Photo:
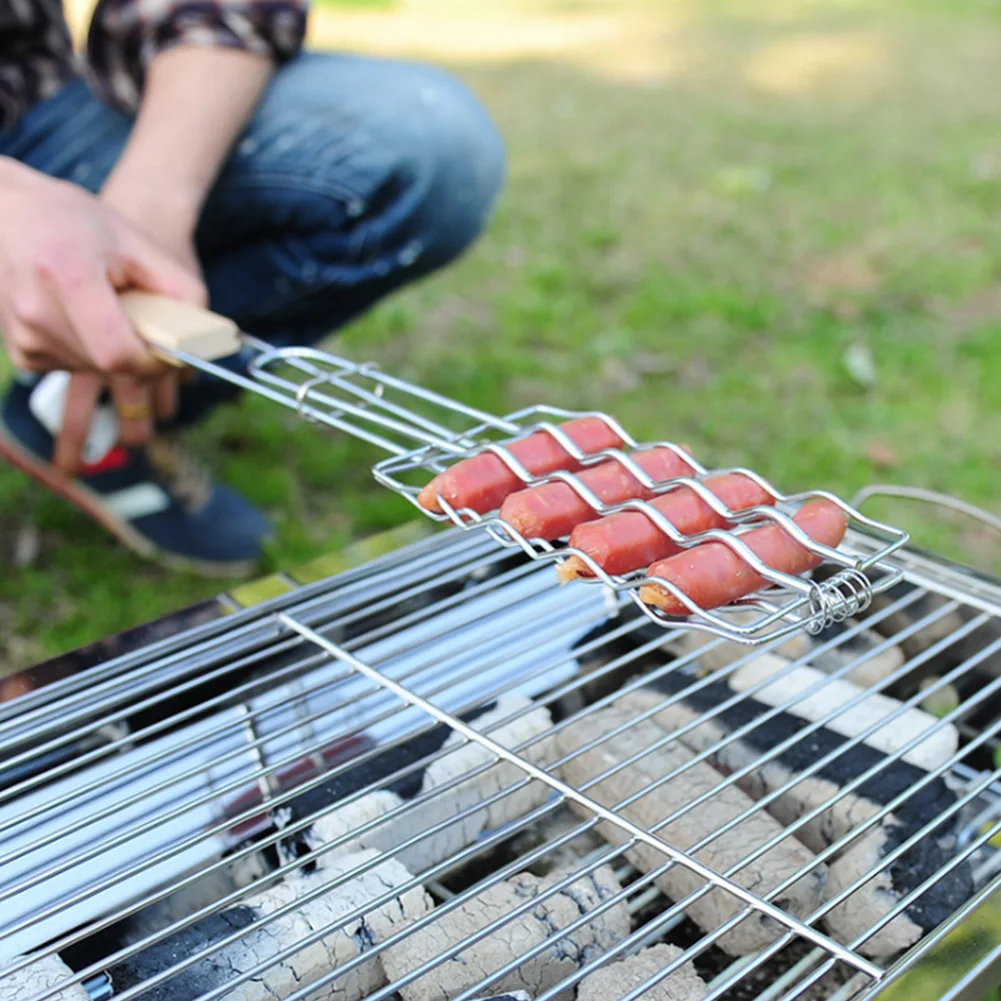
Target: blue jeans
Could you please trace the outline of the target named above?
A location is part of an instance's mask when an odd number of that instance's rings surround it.
[[[346,55],[304,53],[278,71],[248,127],[238,140],[205,204],[196,239],[213,309],[234,319],[245,331],[277,345],[314,343],[365,311],[388,293],[455,260],[482,231],[503,183],[504,153],[500,137],[482,108],[460,83],[436,69],[419,65]],[[112,169],[129,135],[131,119],[97,101],[83,82],[75,82],[29,111],[10,135],[0,135],[0,153],[96,192]],[[191,423],[216,403],[237,395],[231,384],[202,379],[183,394],[181,423]]]

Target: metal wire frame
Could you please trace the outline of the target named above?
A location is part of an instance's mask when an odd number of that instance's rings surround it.
[[[330,975],[321,979],[292,995],[289,1001],[293,998],[303,997],[321,985],[324,980],[329,980],[336,976],[341,975],[347,970],[347,964],[343,967],[339,968],[338,971],[331,971]],[[218,988],[217,990],[205,995],[205,1001],[209,1001],[230,989],[236,981],[228,982],[225,987]],[[727,929],[740,920],[740,917],[736,918],[726,926],[704,940],[704,944],[706,945],[710,944],[710,940],[723,934]],[[392,989],[396,989],[404,983],[404,981],[397,981],[397,982],[372,996],[372,1001],[375,1001],[376,998],[380,998],[386,995],[386,992]],[[295,947],[287,950],[287,954],[290,955],[294,953],[297,949],[302,947],[307,944],[310,938],[318,937],[325,932],[319,930],[315,935],[303,940],[302,942]],[[467,946],[473,940],[486,934],[491,930],[497,926],[495,925],[488,929],[484,929],[482,933],[477,933],[477,936],[470,937],[463,945]],[[421,975],[421,970],[427,969],[425,968],[430,965],[429,963],[420,969],[414,972],[409,979],[412,979]],[[564,884],[572,882],[575,879],[580,877],[581,871],[579,871],[571,877],[568,877]],[[261,964],[261,968],[255,971],[249,971],[244,975],[247,977],[251,976],[255,972],[261,972],[262,968],[266,968],[267,964]],[[472,990],[470,987],[470,991],[463,993],[460,997],[461,1001],[463,1001],[467,997],[472,997]],[[783,886],[787,886],[799,878],[802,874],[798,874],[792,878]],[[476,990],[479,990],[487,985],[487,981],[483,981],[476,985]],[[515,916],[516,912],[513,911],[505,920],[511,920],[511,918]],[[499,971],[495,974],[493,979],[503,975],[503,971]],[[449,951],[456,951],[463,946],[461,946]],[[541,949],[545,947],[545,943],[537,948]],[[524,910],[532,904],[526,906],[526,908],[515,909],[517,910]],[[427,920],[433,920],[433,915],[427,918]],[[690,900],[677,905],[680,907]],[[762,851],[767,850],[768,846],[764,846]],[[391,898],[392,894],[388,894],[386,899]],[[714,837],[720,832],[714,832]],[[347,918],[342,920],[346,921],[351,919]],[[562,936],[554,936],[554,938],[558,938]],[[524,862],[526,860],[519,860],[520,862]],[[371,955],[369,952],[366,957]],[[706,838],[707,841],[712,839]],[[563,934],[567,933],[565,930]],[[235,978],[238,980],[241,978]]]
[[[454,822],[454,819],[451,821]],[[463,778],[465,778],[464,775]],[[860,737],[860,739],[861,739],[861,738]],[[300,947],[301,947],[301,946],[300,945]]]
[[[337,612],[358,621],[366,607],[376,614],[380,607],[393,608],[409,598],[421,597],[438,580],[448,582],[486,571],[503,557],[489,538],[446,532],[411,544],[404,549],[382,555],[364,565],[307,585],[286,579],[291,592],[269,600],[266,612],[255,605],[112,658],[81,673],[70,674],[0,705],[0,736],[21,732],[22,738],[36,744],[39,733],[58,729],[68,720],[87,719],[97,710],[124,703],[164,679],[176,684],[179,672],[195,673],[190,663],[205,657],[221,662],[234,648],[243,651],[273,643],[277,632],[269,611],[294,605],[311,609],[323,607],[332,615]],[[18,740],[8,736],[1,749],[17,746]],[[384,598],[391,578],[393,586],[393,600]],[[118,693],[95,706],[93,699]],[[423,590],[414,582],[424,582]]]
[[[172,819],[182,816],[197,806],[216,801],[223,794],[247,788],[248,779],[268,779],[286,765],[295,763],[305,754],[316,753],[330,741],[326,738],[310,742],[286,757],[219,785],[162,813],[155,813],[140,823],[114,836],[63,858],[58,864],[36,871],[29,877],[0,889],[0,902],[132,840]],[[76,832],[129,806],[136,805],[154,792],[204,772],[204,765],[195,765],[185,771],[172,774],[154,787],[144,788],[131,798],[120,801],[31,842],[22,848],[10,850],[0,858],[0,866],[10,863],[44,846]],[[300,718],[261,737],[246,742],[227,754],[213,759],[213,764],[244,754],[249,749],[259,749],[269,741],[299,728],[303,722],[313,722],[329,714],[329,710],[320,710]],[[118,872],[80,891],[80,898],[105,888],[168,856],[181,852],[189,842],[180,842],[151,858],[144,858],[130,869]],[[227,817],[219,821],[213,829],[192,835],[191,843],[202,840],[212,833],[222,835],[237,822],[259,813],[264,808],[258,804],[235,817]],[[236,729],[245,725],[245,721],[273,712],[280,707],[270,706],[256,713],[246,712],[242,718],[221,724],[218,729]],[[296,786],[283,796],[271,793],[267,805],[272,808],[301,793],[303,786]],[[134,770],[147,770],[152,762],[148,757],[111,775],[114,780]],[[21,924],[9,927],[4,934],[9,935],[21,930],[32,922],[26,919]],[[326,688],[347,677],[346,673],[313,688]],[[84,793],[108,781],[105,776],[84,787]],[[7,823],[6,828],[22,823],[26,815],[21,815]],[[50,803],[34,808],[32,815],[51,809]],[[329,779],[329,771],[317,777],[317,784]],[[44,911],[33,916],[34,922],[50,914]],[[165,757],[177,754],[179,749],[172,747]],[[373,694],[379,690],[373,687],[365,694]],[[594,621],[593,614],[583,621]],[[382,718],[395,714],[387,711]],[[75,902],[75,897],[62,903]]]
[[[299,754],[310,754],[322,746],[323,741],[311,745],[307,744],[294,753],[278,759],[266,768],[249,771],[235,780],[185,802],[165,812],[148,817],[140,824],[63,859],[55,865],[40,870],[36,869],[30,877],[10,885],[2,894],[5,899],[43,881],[57,876],[75,864],[82,863],[133,838],[216,798],[221,793],[238,790],[252,780],[273,775],[286,765],[298,760]],[[182,841],[177,841],[154,855],[144,857],[125,870],[120,869],[96,883],[92,882],[73,896],[62,898],[59,907],[75,903],[94,893],[107,889],[118,881],[137,875],[151,864],[158,864],[213,836],[221,836],[235,825],[260,813],[264,806],[253,806],[238,814],[226,816],[207,829],[197,831]],[[279,807],[293,797],[329,779],[333,772],[328,771],[305,784],[300,784],[280,795],[272,795],[266,805],[271,808]],[[0,938],[8,937],[53,914],[59,909],[56,904],[47,909],[34,913],[17,924],[8,926]],[[67,834],[80,825],[69,825],[44,838],[35,838],[28,847],[31,852]],[[356,726],[335,734],[341,738],[359,733],[364,727]],[[342,709],[377,690],[372,688],[346,703],[340,704]],[[4,857],[4,861],[15,860],[26,852],[13,850]],[[146,770],[152,761],[162,765],[164,760],[147,758],[141,764]],[[387,712],[368,721],[368,725],[395,714]],[[129,801],[130,806],[153,790],[145,789],[134,799]],[[581,626],[594,622],[595,614],[593,609]],[[567,629],[573,622],[564,616],[561,624]],[[233,722],[231,726],[242,725],[245,716]],[[363,763],[365,758],[355,758],[351,764]],[[86,821],[93,822],[99,814],[91,814]],[[427,665],[423,664],[414,669],[411,674],[418,672]],[[273,739],[280,731],[272,731],[267,739]],[[509,646],[507,653],[509,658],[513,651]],[[63,796],[55,805],[62,805]],[[502,688],[492,694],[502,694]],[[346,675],[342,674],[337,680],[343,680]],[[462,680],[453,676],[450,681]],[[474,668],[468,674],[478,673]],[[222,759],[213,758],[214,764]],[[368,757],[378,752],[373,750]],[[176,774],[170,781],[176,781]]]
[[[652,622],[669,629],[689,626],[752,646],[805,627],[816,634],[829,625],[865,610],[874,594],[900,580],[900,572],[886,560],[909,541],[906,533],[874,520],[825,490],[785,495],[757,474],[743,468],[718,472],[738,472],[754,480],[779,504],[790,506],[821,497],[836,504],[852,522],[881,538],[885,544],[869,558],[819,544],[802,531],[785,512],[766,505],[733,512],[700,483],[712,473],[672,442],[639,443],[607,413],[536,406],[503,416],[493,415],[382,372],[374,363],[355,363],[312,348],[277,348],[242,334],[248,375],[175,351],[174,358],[290,408],[306,421],[324,424],[372,444],[391,456],[372,467],[376,481],[410,501],[424,516],[465,529],[481,528],[504,547],[520,549],[532,559],[552,563],[575,556],[589,569],[588,581],[625,592]],[[415,473],[427,480],[454,462],[488,452],[494,454],[526,487],[563,481],[599,516],[629,510],[640,512],[682,549],[713,541],[724,544],[767,583],[765,590],[737,602],[736,607],[759,611],[755,619],[738,623],[723,610],[704,609],[672,581],[641,571],[627,575],[608,575],[586,552],[526,538],[495,512],[485,516],[469,508],[456,509],[440,496],[441,513],[427,511],[416,498],[421,489],[406,480]],[[535,477],[507,447],[514,440],[541,433],[549,436],[584,469],[602,462],[617,462],[655,496],[685,488],[693,491],[734,529],[714,529],[696,534],[682,534],[649,502],[637,500],[606,506],[575,474],[563,471]],[[633,453],[652,448],[669,448],[688,462],[693,475],[660,482],[653,479],[621,448],[585,454],[554,421],[588,416],[603,421]],[[762,523],[774,523],[814,556],[841,569],[819,584],[772,568],[740,540],[741,531]],[[655,585],[673,596],[689,612],[684,618],[671,617],[643,601],[640,592],[645,585]],[[483,439],[487,435],[503,435],[507,443]],[[280,373],[286,368],[295,371],[295,379]],[[404,402],[398,404],[386,394],[398,394]]]
[[[154,734],[173,727],[196,714],[231,701],[234,696],[246,696],[249,691],[289,676],[299,676],[303,668],[318,662],[315,656],[274,672],[267,678],[246,683],[231,691],[208,700],[191,709],[175,714],[91,752],[82,759],[77,759],[77,765],[105,756],[139,739],[147,739]],[[126,777],[132,771],[149,768],[153,764],[164,764],[165,760],[183,751],[183,747],[172,747],[161,756],[148,757],[133,765],[127,766],[73,791],[73,795],[84,795],[95,790],[99,785]],[[213,759],[216,763],[234,756],[247,748],[259,749],[262,744],[298,727],[302,721],[312,722],[321,717],[324,712],[317,712],[271,732],[266,737],[251,741],[223,757]],[[71,794],[67,794],[44,803],[5,822],[0,821],[0,834],[36,816],[64,805]],[[199,734],[198,739],[203,741],[219,732],[242,727],[246,721],[265,716],[277,710],[272,705],[255,712],[247,712],[242,719],[228,721],[209,731]],[[30,851],[49,841],[56,840],[99,818],[100,814],[94,814],[82,821],[60,829],[41,841],[35,841],[30,845]],[[214,790],[195,801],[184,804],[185,807],[193,807],[228,790],[239,788],[244,781],[242,777],[229,785]],[[252,777],[270,777],[283,765],[296,759],[290,757],[280,760]],[[58,871],[48,870],[35,875],[33,882],[56,875],[70,866],[72,860],[65,860]],[[41,779],[37,778],[9,790],[3,798],[10,798],[33,785],[39,784]],[[25,854],[28,849],[15,850],[0,856],[0,865],[13,861]],[[304,693],[327,688],[346,677],[344,673],[310,688]],[[493,662],[505,660],[520,652],[522,648],[509,645]],[[197,773],[197,767],[186,772],[176,773],[163,782],[175,782]],[[499,583],[524,574],[524,568],[518,568],[494,580]],[[345,645],[349,649],[356,649],[373,638],[371,633]],[[227,671],[246,668],[247,660],[243,657],[225,666]],[[0,901],[23,888],[23,883],[6,891],[0,890]],[[593,610],[582,618],[580,625],[585,626],[597,618]],[[44,777],[53,777],[69,770],[66,766],[59,766]],[[538,643],[533,636],[522,641],[527,649]],[[145,700],[132,707],[133,711],[149,708]],[[419,664],[408,673],[415,676],[427,664]],[[574,627],[574,621],[562,618],[563,628]],[[108,843],[89,850],[91,856],[101,848],[112,847]],[[165,818],[155,817],[147,821],[145,827]],[[627,624],[619,631],[624,633],[636,627]],[[186,686],[182,685],[171,691],[171,695],[184,690]],[[909,598],[895,607],[904,607],[914,598]],[[157,789],[144,789],[140,795],[148,795]],[[211,679],[214,674],[201,675],[201,680]],[[184,811],[181,807],[171,811],[171,815]],[[451,680],[452,685],[462,679],[463,675]],[[119,806],[132,805],[130,801],[122,801]],[[545,628],[545,617],[537,623]],[[372,688],[366,694],[370,694],[378,689]],[[561,611],[552,614],[563,615]],[[166,696],[160,695],[158,701]]]
[[[144,667],[133,667],[123,683],[117,676],[89,687],[85,702],[72,692],[63,700],[49,699],[44,705],[32,710],[28,694],[24,714],[0,724],[0,754],[5,754],[24,743],[26,734],[32,738],[31,747],[20,755],[3,758],[7,768],[55,750],[94,731],[93,715],[106,709],[113,710],[100,717],[100,726],[122,721],[137,712],[155,709],[167,700],[215,680],[255,666],[275,655],[302,645],[295,637],[275,644],[278,632],[273,622],[260,623],[256,616],[214,639],[183,648],[161,660],[153,659]],[[418,583],[373,602],[367,596],[373,585],[357,586],[363,592],[356,606],[351,605],[351,585],[338,588],[340,612],[335,621],[339,627],[348,627],[370,616],[393,609],[406,600],[420,597],[440,585],[465,580],[475,568],[484,567],[484,553],[475,551],[443,571],[438,563],[416,568]],[[148,737],[188,719],[214,705],[226,703],[230,692],[182,713],[174,714],[140,732],[102,746],[75,760],[75,766],[104,757],[139,737]],[[497,579],[468,588],[459,595],[436,602],[436,611],[462,606],[511,579],[528,575],[531,567],[520,567]],[[324,589],[311,598],[307,592],[294,605],[313,622],[328,614],[329,597]],[[72,763],[49,770],[43,775],[0,790],[0,803],[74,768]],[[363,635],[371,643],[426,617],[426,610],[418,610]],[[134,702],[136,691],[156,690],[156,684],[169,670],[173,685]],[[248,697],[260,685],[269,685],[269,678],[247,683],[231,691]],[[202,654],[214,658],[217,666],[206,674]],[[58,735],[40,743],[38,738],[49,729]],[[20,735],[2,740],[5,730],[19,731]],[[179,680],[179,667],[189,680]],[[231,656],[237,643],[240,656]],[[93,701],[106,694],[106,701]],[[132,658],[122,658],[131,667]],[[148,680],[147,690],[140,688]]]

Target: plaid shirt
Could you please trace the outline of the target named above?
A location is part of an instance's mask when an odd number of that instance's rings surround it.
[[[207,45],[242,49],[268,56],[280,62],[294,55],[303,44],[309,0],[98,0],[91,23],[84,57],[75,55],[61,0],[0,0],[0,127],[9,130],[32,104],[57,92],[68,80],[84,72],[98,96],[125,111],[135,111],[140,99],[145,67],[155,54],[179,45]]]

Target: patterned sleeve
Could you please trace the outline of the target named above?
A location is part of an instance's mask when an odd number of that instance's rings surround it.
[[[172,0],[97,0],[87,42],[87,62],[92,83],[101,95],[124,110],[134,111],[138,105],[146,66],[156,54],[181,45],[197,45],[240,49],[269,57],[280,63],[294,56],[303,45],[309,0]]]

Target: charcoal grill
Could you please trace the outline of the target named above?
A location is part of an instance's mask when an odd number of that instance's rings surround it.
[[[901,578],[865,612],[803,643],[789,665],[825,664],[830,685],[893,647],[908,653],[871,688],[897,697],[900,714],[946,689],[958,697],[926,730],[832,792],[832,803],[898,769],[909,750],[943,729],[956,728],[958,749],[889,794],[876,812],[809,860],[814,868],[826,865],[935,782],[950,798],[908,825],[904,836],[873,868],[885,871],[931,837],[946,847],[938,861],[851,941],[834,937],[824,918],[844,900],[859,900],[868,871],[807,914],[792,916],[780,903],[798,871],[761,894],[740,884],[740,869],[775,846],[761,843],[728,872],[698,862],[699,849],[774,807],[775,795],[761,797],[683,851],[657,836],[661,824],[636,824],[626,804],[591,798],[594,783],[571,783],[560,734],[574,734],[631,693],[656,691],[666,706],[718,688],[732,673],[790,641],[730,649],[728,663],[708,674],[698,667],[729,641],[700,634],[664,634],[622,594],[597,588],[554,588],[550,569],[482,533],[440,531],[330,576],[314,569],[271,580],[272,598],[245,607],[231,595],[7,680],[18,696],[0,706],[0,963],[0,996],[36,1001],[52,998],[363,998],[436,997],[472,1001],[528,984],[534,1001],[571,997],[597,972],[626,970],[638,954],[662,958],[640,981],[621,975],[621,998],[640,998],[693,972],[705,998],[976,998],[1000,978],[1001,913],[995,892],[1001,880],[1001,773],[994,761],[1001,724],[1001,587],[993,580],[909,549],[896,554]],[[867,956],[864,943],[962,869],[964,893],[936,903],[918,941],[894,956]],[[505,907],[455,940],[434,931],[526,871],[538,874],[534,893]],[[551,922],[533,937],[517,931],[589,874],[606,872],[615,882],[599,902]],[[323,821],[390,789],[400,798],[388,814],[350,821],[326,841],[314,834]],[[718,943],[741,919],[770,921],[771,942],[742,956],[725,953]],[[392,901],[411,891],[426,894],[427,907],[375,937],[364,932]],[[295,962],[339,926],[359,947],[338,965]],[[381,884],[364,899],[348,888],[387,860],[420,858],[399,884]],[[694,905],[712,891],[737,900],[733,919],[707,931],[690,920]],[[212,962],[269,925],[283,931],[257,961]],[[483,753],[429,791],[422,783],[432,768],[466,747]],[[661,878],[673,865],[688,868],[699,887],[686,900],[665,897]],[[506,739],[504,729],[542,708],[552,723],[525,740]],[[289,922],[313,902],[346,901],[326,925]],[[462,958],[501,941],[524,942],[479,972]],[[298,879],[305,891],[266,913],[247,905]],[[798,725],[805,741],[855,709],[849,703]],[[519,700],[508,718],[478,728],[476,712]],[[517,799],[521,805],[495,826],[472,820]],[[871,737],[873,726],[843,740],[834,756],[851,754]],[[631,734],[658,712],[656,699],[627,719]],[[660,853],[657,867],[634,866],[636,844]],[[883,543],[856,532],[849,543],[859,552],[876,552]],[[438,993],[435,971],[459,969],[449,994]],[[777,828],[785,840],[811,822],[808,812]],[[368,832],[381,849],[370,855],[347,854]],[[702,710],[695,725],[719,715],[726,698]],[[739,771],[719,771],[722,786],[740,783]],[[469,799],[478,777],[502,775]],[[658,738],[662,746],[676,746],[682,728]],[[579,750],[594,750],[609,734],[595,734]],[[616,826],[615,838],[597,836],[599,822]],[[694,761],[714,761],[720,749],[706,748]],[[801,693],[771,708],[786,714]],[[825,767],[819,755],[797,777]],[[652,750],[636,742],[633,764]],[[681,951],[650,953],[659,942]]]
[[[346,570],[312,569],[266,581],[259,602],[239,592],[5,680],[0,708],[0,1000],[89,1001],[334,998],[338,1001],[476,1001],[502,995],[525,1001],[756,999],[970,998],[993,983],[1001,946],[1001,769],[996,767],[1001,721],[1001,584],[907,547],[907,536],[836,498],[852,525],[836,551],[810,543],[788,516],[809,494],[786,496],[759,478],[778,506],[730,513],[733,530],[672,539],[683,547],[718,539],[756,568],[771,586],[733,607],[665,621],[638,598],[646,572],[618,578],[596,573],[596,586],[554,587],[553,566],[569,549],[520,536],[494,514],[443,507],[445,528]],[[537,483],[504,443],[540,430],[575,452],[553,421],[577,415],[542,407],[498,418],[358,364],[309,350],[275,350],[248,337],[211,329],[200,353],[147,319],[144,331],[168,357],[227,379],[389,453],[374,469],[378,482],[415,502],[420,484],[455,460],[489,448],[525,483]],[[807,579],[769,572],[740,541],[743,530],[766,520],[782,526],[823,560]],[[701,491],[706,469],[696,462],[692,476],[651,487]],[[599,514],[610,511],[573,475],[557,473]],[[592,457],[619,461],[644,480],[627,451],[607,450]],[[216,359],[239,346],[249,376]]]

